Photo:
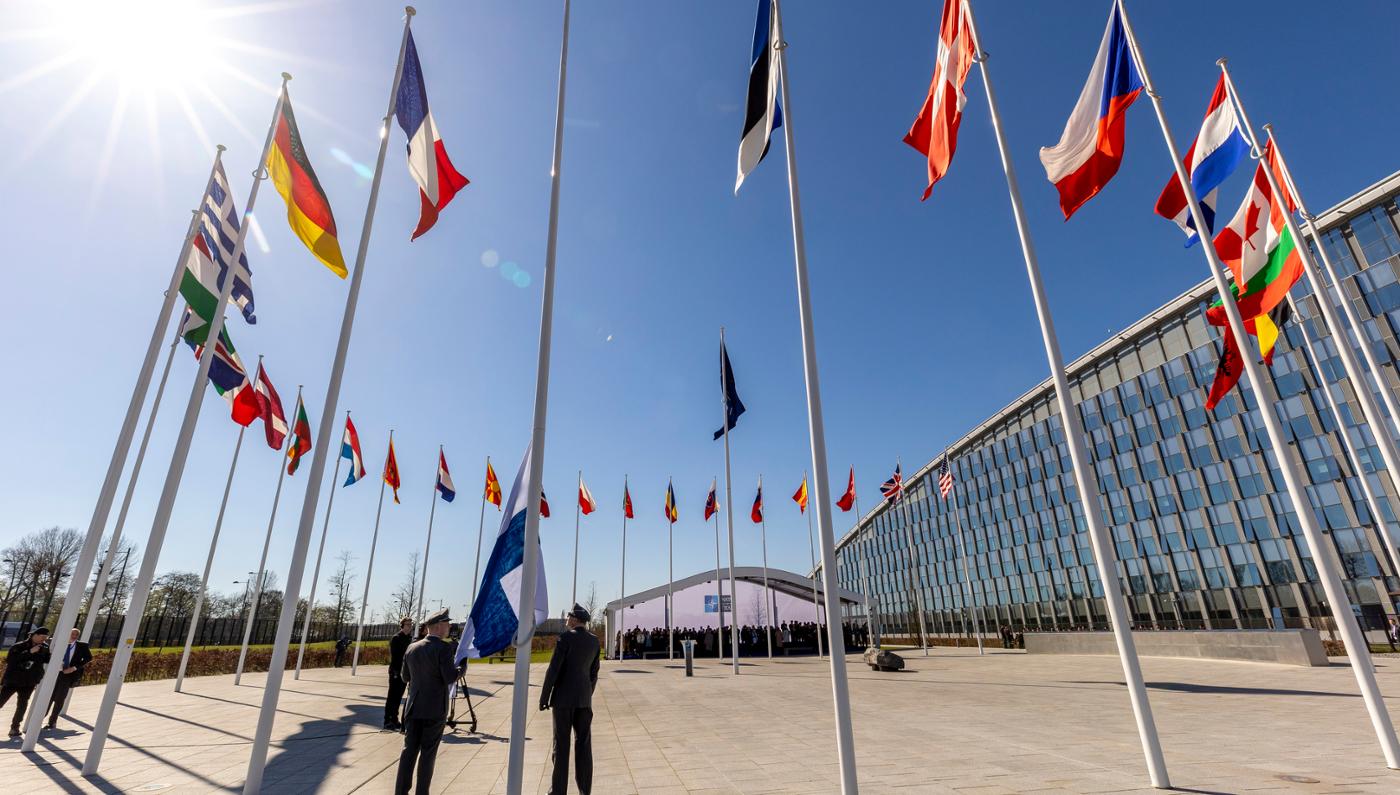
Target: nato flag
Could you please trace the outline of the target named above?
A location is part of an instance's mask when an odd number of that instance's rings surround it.
[[[726,430],[731,430],[736,426],[738,418],[747,410],[738,396],[732,369],[725,345],[722,340],[721,345],[721,384],[726,414],[726,426],[715,432],[713,437],[716,441],[723,436]]]

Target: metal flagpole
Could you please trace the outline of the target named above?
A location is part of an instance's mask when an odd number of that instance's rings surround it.
[[[881,635],[878,624],[874,618],[871,609],[871,592],[869,584],[866,548],[870,539],[860,540],[859,525],[862,515],[859,510],[858,495],[853,499],[853,507],[856,513],[857,533],[855,541],[858,545],[858,554],[860,569],[860,574],[865,592],[863,595],[870,643],[866,645],[880,646]]]
[[[821,624],[821,611],[816,579],[815,545],[812,520],[811,514],[807,514],[809,535],[809,555],[813,574],[812,579],[813,603],[816,614],[815,623],[815,628],[817,639],[817,649],[819,658],[823,656],[822,645],[820,636]],[[804,471],[804,485],[807,481],[807,477]]]
[[[200,588],[196,596],[190,624],[177,673],[174,692],[182,692],[183,682],[205,599],[212,567],[231,490],[231,486],[238,461],[242,442],[247,428],[242,426],[239,430],[213,532],[202,575]]]
[[[626,500],[630,498],[627,475],[624,474],[624,507],[622,525],[622,541],[620,587],[620,599],[626,599],[625,578],[626,548],[626,529],[627,525],[626,506]],[[620,609],[620,618],[619,623],[621,631],[625,633],[626,613],[627,606],[623,605]],[[623,649],[621,635],[617,641],[617,659],[622,659]]]
[[[1170,782],[1146,691],[1125,601],[1117,585],[1116,556],[1100,510],[1098,485],[1091,470],[1081,419],[1072,401],[1064,363],[1047,300],[1016,177],[987,65],[987,53],[981,45],[970,3],[963,2],[976,52],[975,59],[980,67],[990,115],[1006,179],[1009,197],[1026,267],[1029,286],[1036,309],[1060,415],[1088,528],[1088,532],[1133,710],[1152,785],[1158,788],[1170,787]]]
[[[423,559],[422,571],[416,611],[410,613],[417,616],[417,621],[421,622],[426,618],[424,597],[425,598],[426,581],[436,503],[439,498],[437,487],[440,480],[440,473],[437,473],[435,467],[435,478],[433,490],[430,496],[430,515]],[[443,455],[443,446],[439,445],[440,461]]]
[[[1263,127],[1273,143],[1276,156],[1285,181],[1289,187],[1289,191],[1315,243],[1323,265],[1323,270],[1334,285],[1341,285],[1326,247],[1322,242],[1313,215],[1308,212],[1295,184],[1285,158],[1274,135],[1271,124],[1265,124]],[[1381,374],[1385,371],[1376,360],[1372,348],[1361,339],[1361,332],[1357,331],[1359,343],[1371,373],[1377,378],[1377,386],[1391,418],[1400,417],[1400,405],[1396,404],[1395,396],[1385,383]],[[1383,515],[1372,505],[1377,529],[1391,557],[1393,570],[1400,576],[1400,552],[1397,551],[1396,541],[1389,531]],[[1363,329],[1348,300],[1340,301],[1353,330]],[[1388,423],[1381,421],[1379,425],[1368,420],[1376,437],[1391,440]],[[1353,462],[1364,492],[1368,494],[1372,491],[1368,479],[1363,472],[1358,461]],[[1318,280],[1313,282],[1316,294],[1325,294],[1330,304],[1331,292]],[[1344,440],[1350,443],[1339,417],[1338,426]],[[1371,394],[1368,383],[1365,390],[1355,389]],[[1396,474],[1392,471],[1389,477],[1395,482]],[[1340,339],[1346,336],[1334,334],[1334,339]],[[1354,389],[1359,382],[1352,380]],[[1377,427],[1384,430],[1379,433],[1375,432]],[[1349,342],[1346,346],[1338,345],[1338,347],[1350,347]],[[1307,339],[1305,328],[1303,338]],[[1331,400],[1330,390],[1327,397]]]
[[[579,470],[578,477],[578,490],[575,501],[576,505],[575,518],[575,539],[573,559],[573,576],[570,605],[577,604],[577,578],[578,562],[579,540],[579,529],[582,487],[581,470]]]
[[[297,660],[294,671],[294,679],[299,680],[315,601],[321,563],[327,536],[329,520],[337,487],[339,467],[343,457],[337,456],[331,481],[330,492],[323,522],[323,527],[313,572],[313,577],[308,597],[298,649]],[[348,424],[350,413],[347,409],[346,418]]]
[[[1400,466],[1400,452],[1348,339],[1344,328],[1333,306],[1328,286],[1317,269],[1293,214],[1285,210],[1284,219],[1309,280],[1313,287],[1324,319],[1335,340],[1346,372],[1379,447],[1393,485],[1400,490],[1400,477],[1395,473]],[[1400,769],[1400,743],[1377,682],[1367,640],[1358,623],[1344,614],[1340,624],[1349,659],[1389,768]],[[1364,328],[1343,294],[1341,303],[1382,392],[1387,392],[1380,367],[1367,343]],[[1242,101],[1230,76],[1226,59],[1217,61],[1237,107],[1255,157],[1263,155]],[[1325,563],[1335,581],[1336,593],[1326,588],[1335,615],[1342,605],[1353,606],[1329,557]],[[1286,196],[1272,169],[1266,162],[1263,170],[1274,197]],[[1288,457],[1291,465],[1297,468],[1297,460],[1279,440],[1272,440],[1280,458]],[[1251,383],[1261,384],[1263,372],[1257,361],[1246,355],[1260,377]],[[1228,293],[1222,293],[1225,302],[1231,305],[1234,317],[1240,315]],[[1319,532],[1316,545],[1312,545],[1316,556],[1325,543]],[[1301,513],[1312,506],[1300,498],[1297,510]],[[1299,490],[1294,496],[1303,494],[1301,473],[1296,473]],[[1246,347],[1244,335],[1237,335],[1242,350]],[[1328,553],[1335,554],[1335,548],[1326,544]],[[1277,424],[1277,417],[1268,411],[1260,413],[1270,415]],[[1317,560],[1320,575],[1324,561]],[[1324,242],[1317,240],[1317,247],[1322,250]],[[1130,31],[1128,40],[1136,47]],[[1154,108],[1160,100],[1154,95]],[[1323,575],[1324,587],[1329,580]]]
[[[724,648],[724,630],[723,587],[720,534],[718,512],[718,505],[716,505],[714,518],[716,558],[716,575],[718,626],[717,639],[718,646],[717,655],[718,659],[722,661],[725,657]],[[712,489],[716,486],[715,481],[712,481]]]
[[[368,560],[365,584],[363,591],[362,604],[356,631],[356,636],[352,656],[352,677],[357,675],[358,654],[360,649],[367,608],[367,602],[372,576],[374,558],[377,547],[377,540],[382,512],[384,494],[387,482],[381,474],[381,488],[372,539],[370,555]],[[393,429],[389,431],[389,444],[392,445]]]
[[[480,567],[480,558],[484,527],[484,507],[486,503],[486,488],[483,486],[479,519],[478,542],[476,553],[476,561],[473,574],[473,583],[471,592],[472,604],[469,608],[469,614],[476,598]],[[490,455],[486,457],[488,471],[490,467]]]
[[[764,610],[765,614],[764,619],[766,634],[767,658],[772,659],[772,637],[773,607],[770,603],[771,590],[769,584],[766,545],[766,511],[760,513],[761,541],[763,568]],[[761,496],[762,484],[762,474],[758,478],[758,488]]]
[[[235,686],[241,684],[241,677],[244,669],[252,632],[256,619],[266,578],[266,562],[283,484],[288,468],[282,464],[284,446],[278,448],[278,477],[264,542],[257,571],[257,578],[244,630],[244,634],[235,673]],[[284,591],[284,601],[289,600],[296,601],[297,595],[292,592]],[[296,406],[301,406],[302,385],[298,385]]]
[[[666,623],[668,635],[668,659],[674,659],[674,625],[673,616],[674,546],[673,542],[674,532],[674,522],[668,514],[668,588],[666,602]],[[671,483],[668,477],[668,494],[671,494]]]
[[[187,460],[193,434],[201,409],[209,372],[224,327],[225,311],[235,282],[234,273],[242,260],[249,224],[246,219],[253,209],[265,172],[265,163],[286,94],[286,84],[292,77],[283,71],[281,88],[268,131],[257,165],[240,227],[213,315],[208,326],[208,334],[152,525],[117,648],[82,769],[82,775],[91,776],[97,772],[134,644],[136,632],[140,623]],[[30,717],[24,746],[31,749],[41,728],[42,715],[36,710]],[[41,690],[39,703],[47,703],[48,694]],[[75,572],[87,572],[80,567]]]
[[[285,592],[294,598],[285,599],[279,620],[244,786],[245,795],[259,792],[285,668],[285,662],[296,611],[296,597],[299,593],[329,447],[357,303],[363,280],[364,269],[389,135],[389,120],[393,116],[411,19],[416,12],[408,5],[397,65],[381,130],[380,146],[347,297],[334,360],[327,387],[318,436],[312,456],[311,466],[291,558]]]
[[[56,627],[66,627],[74,624],[96,556],[135,431],[141,408],[145,401],[162,341],[172,316],[186,260],[198,229],[200,214],[218,169],[224,147],[219,145],[197,208],[193,212],[173,270],[120,428],[87,530],[84,541],[77,558]],[[62,664],[62,656],[52,654],[32,703],[46,705],[50,702]],[[43,711],[36,707],[27,724],[22,750],[33,751],[39,737]]]
[[[171,344],[153,400],[147,423],[140,442],[110,542],[95,583],[80,638],[85,642],[89,642],[115,559],[130,506],[167,381],[176,349],[181,341],[178,331]]]
[[[525,730],[528,713],[530,659],[535,623],[535,602],[540,554],[538,523],[544,459],[557,246],[557,238],[567,65],[570,1],[564,0],[557,102],[552,161],[550,202],[542,300],[534,408],[532,424],[530,470],[527,486],[528,492],[518,630],[516,636],[516,660],[512,695],[511,726],[508,754],[507,791],[509,795],[520,795],[523,787]]]
[[[911,604],[911,608],[917,609],[921,651],[928,657],[927,635],[925,619],[925,606],[922,588],[918,572],[921,567],[912,527],[913,521],[912,513],[907,507],[902,480],[896,492],[896,497],[904,506],[904,523],[908,548],[908,558],[910,586],[916,597]],[[897,460],[897,467],[902,468],[902,462]]]
[[[731,617],[731,650],[733,662],[733,673],[737,676],[740,672],[740,644],[737,614],[739,599],[737,592],[735,572],[735,544],[732,505],[732,475],[729,436],[729,422],[727,370],[724,366],[725,346],[725,328],[720,326],[721,350],[721,367],[722,423],[725,457],[726,486],[725,501],[725,515],[728,532],[729,576],[733,609]]]
[[[964,595],[969,611],[973,616],[979,655],[985,654],[984,650],[980,612],[976,603],[971,583],[972,575],[968,562],[966,541],[961,520],[960,507],[958,502],[956,476],[954,474],[953,501],[953,514],[956,526],[957,540],[965,581]],[[950,473],[953,472],[952,462],[949,456],[949,451],[945,450],[944,459]]]
[[[816,507],[822,554],[823,590],[827,595],[839,593],[833,531],[828,498],[829,477],[811,301],[794,145],[793,118],[787,71],[787,43],[783,37],[779,0],[773,0],[773,13],[777,36],[774,45],[780,69],[780,85],[784,117],[784,133],[794,245],[796,286],[803,339],[804,364],[812,458],[813,487],[812,502]],[[835,725],[843,795],[850,795],[858,791],[854,745],[844,649],[840,631],[839,601],[828,598],[826,602],[828,643],[833,652],[830,658]]]

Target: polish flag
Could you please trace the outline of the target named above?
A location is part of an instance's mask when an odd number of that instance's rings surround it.
[[[584,515],[589,515],[597,509],[597,504],[595,500],[580,477],[579,484],[579,508]]]

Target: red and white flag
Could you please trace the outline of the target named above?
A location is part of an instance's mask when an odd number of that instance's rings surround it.
[[[264,366],[260,362],[254,383],[253,395],[258,405],[259,417],[263,420],[267,444],[274,450],[280,450],[289,431],[283,408],[278,394],[267,375]]]
[[[931,195],[934,185],[946,174],[956,149],[958,129],[967,99],[963,89],[967,74],[974,62],[975,52],[965,0],[945,0],[940,29],[935,66],[928,94],[912,126],[903,141],[927,157],[928,186],[921,197],[925,200]]]
[[[584,515],[589,515],[597,509],[597,504],[591,493],[587,488],[580,475],[579,486],[579,508]]]

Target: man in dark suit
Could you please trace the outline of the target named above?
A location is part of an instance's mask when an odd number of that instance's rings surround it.
[[[598,676],[600,647],[597,637],[585,627],[591,618],[587,610],[576,603],[566,616],[567,631],[560,635],[547,670],[540,701],[540,710],[553,708],[554,741],[553,748],[553,772],[549,795],[566,795],[568,787],[569,749],[571,732],[575,742],[575,777],[580,793],[590,795],[592,775],[591,736],[591,698]]]
[[[388,669],[389,683],[385,705],[384,726],[385,730],[399,730],[404,727],[399,717],[401,702],[405,689],[405,683],[401,675],[402,666],[405,654],[412,641],[413,620],[407,616],[400,620],[400,630],[388,641],[391,655]]]
[[[88,644],[79,640],[80,632],[76,627],[70,631],[68,643],[63,653],[63,665],[57,678],[51,702],[51,710],[46,728],[51,730],[55,729],[58,716],[63,707],[72,688],[78,686],[81,682],[85,665],[93,659]]]
[[[0,709],[8,702],[11,696],[16,696],[17,706],[11,724],[9,738],[19,737],[21,724],[33,690],[42,680],[44,670],[50,659],[49,644],[49,630],[43,626],[31,631],[27,638],[11,647],[7,655],[7,665],[0,683]]]
[[[450,628],[449,610],[443,609],[429,616],[425,622],[427,636],[409,646],[404,655],[400,675],[408,687],[408,699],[404,711],[405,740],[399,763],[395,791],[396,795],[407,795],[413,782],[415,762],[418,775],[416,794],[427,795],[433,773],[436,755],[447,718],[451,688],[458,676],[453,648],[443,639]]]

